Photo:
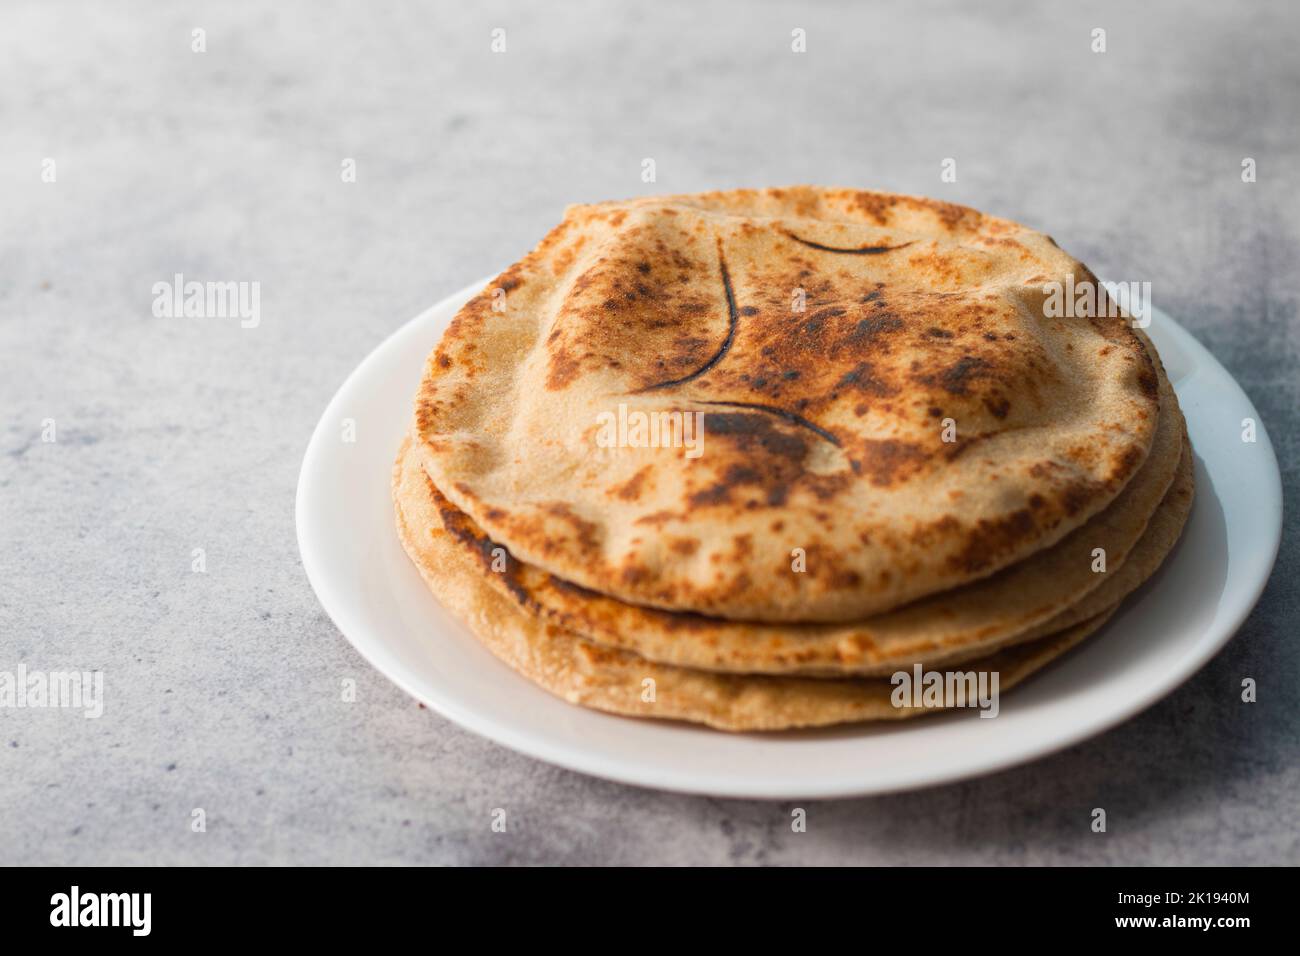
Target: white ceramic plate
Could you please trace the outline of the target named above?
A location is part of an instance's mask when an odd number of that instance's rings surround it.
[[[994,771],[1059,750],[1129,718],[1173,690],[1225,645],[1256,603],[1273,565],[1282,530],[1280,478],[1274,452],[1253,405],[1225,369],[1185,331],[1156,309],[1150,329],[1183,406],[1196,456],[1197,499],[1182,541],[1161,570],[1101,632],[1005,697],[997,719],[980,719],[974,709],[895,723],[809,732],[733,735],[677,723],[610,716],[573,706],[542,691],[498,661],[430,595],[396,539],[389,489],[391,469],[427,354],[459,307],[486,282],[480,282],[448,298],[402,327],[364,360],[332,399],[310,441],[301,470],[296,511],[299,542],[306,572],[327,613],[362,655],[406,692],[462,726],[522,753],[579,771],[627,783],[679,791],[756,798],[819,798],[911,789]],[[1256,443],[1242,442],[1242,420],[1258,422]],[[355,421],[355,442],[343,441],[344,419]]]

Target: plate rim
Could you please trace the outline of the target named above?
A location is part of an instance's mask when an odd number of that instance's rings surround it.
[[[529,733],[495,713],[467,708],[453,697],[431,695],[406,672],[406,668],[380,639],[361,639],[351,633],[368,629],[348,603],[323,584],[328,575],[312,539],[312,476],[317,460],[325,455],[327,433],[350,395],[400,338],[435,320],[441,310],[453,311],[493,280],[489,276],[442,298],[386,335],[351,371],[334,392],[313,429],[303,455],[295,495],[295,527],[300,558],[316,598],[338,630],[364,660],[409,695],[462,728],[526,756],[605,780],[670,792],[751,799],[828,799],[918,790],[982,776],[1041,759],[1123,724],[1178,689],[1231,641],[1256,606],[1270,580],[1280,548],[1283,515],[1280,470],[1268,430],[1249,395],[1226,368],[1192,334],[1159,308],[1153,314],[1192,358],[1192,377],[1208,370],[1229,382],[1256,421],[1256,442],[1264,456],[1262,502],[1269,506],[1271,535],[1260,568],[1233,595],[1234,608],[1220,635],[1186,657],[1175,678],[1150,685],[1098,718],[1084,721],[992,759],[972,757],[903,775],[883,784],[839,773],[837,779],[806,782],[748,779],[652,764],[639,765],[633,757],[611,766],[607,757]],[[636,719],[585,710],[584,714],[615,721]]]

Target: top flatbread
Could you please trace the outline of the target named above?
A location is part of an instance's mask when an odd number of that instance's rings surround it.
[[[413,427],[429,476],[450,501],[514,556],[569,581],[628,602],[736,619],[832,621],[860,618],[981,578],[1056,542],[1110,504],[1146,459],[1157,416],[1157,379],[1150,356],[1123,318],[1045,318],[1044,283],[1096,281],[1042,233],[958,206],[899,195],[801,188],[642,199],[574,208],[540,245],[465,306],[428,362]],[[683,447],[606,447],[610,418],[633,425],[636,413],[704,413],[702,454],[690,459]],[[788,573],[796,547],[807,571]],[[649,437],[631,431],[617,436],[624,445]]]

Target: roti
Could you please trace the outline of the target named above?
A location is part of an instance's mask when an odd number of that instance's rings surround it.
[[[633,604],[738,620],[839,622],[859,620],[982,579],[1050,547],[1108,508],[1143,466],[1155,436],[1160,390],[1152,357],[1123,317],[1048,318],[1044,307],[1049,283],[1095,284],[1092,275],[1043,233],[957,205],[892,194],[801,187],[640,199],[572,208],[540,245],[466,304],[427,363],[412,426],[429,478],[453,505],[520,561],[583,588]]]
[[[430,498],[457,544],[478,566],[490,586],[525,609],[597,643],[628,650],[655,661],[698,669],[746,673],[879,674],[905,663],[961,660],[1017,639],[1031,639],[1080,621],[1121,600],[1149,576],[1174,544],[1190,509],[1192,494],[1191,456],[1177,399],[1157,359],[1162,409],[1152,450],[1142,468],[1110,507],[1055,545],[993,576],[862,621],[842,624],[790,624],[732,621],[633,605],[581,588],[515,558],[447,500],[421,469],[418,450],[409,441],[400,458],[405,476],[399,495]],[[1097,565],[1097,548],[1105,550],[1105,565]]]
[[[726,731],[770,731],[865,721],[898,719],[937,712],[943,707],[896,706],[893,683],[885,678],[847,678],[829,679],[721,674],[651,662],[632,653],[595,644],[527,612],[494,589],[441,524],[439,512],[430,499],[394,493],[397,528],[404,547],[437,600],[460,618],[494,655],[528,679],[569,702],[617,714],[697,722]],[[1078,643],[1104,623],[1113,609],[1057,634],[1010,648],[962,666],[964,673],[998,675],[998,693],[1016,685]],[[403,467],[399,458],[394,475],[395,490],[403,485]]]
[[[525,610],[602,646],[623,649],[659,663],[720,672],[818,675],[881,675],[918,662],[929,666],[963,661],[1011,644],[1031,640],[1066,629],[1120,602],[1153,574],[1178,540],[1192,503],[1193,483],[1190,447],[1182,438],[1183,449],[1174,478],[1148,522],[1134,509],[1134,495],[1149,476],[1140,475],[1111,508],[1044,554],[982,581],[855,624],[767,624],[727,621],[628,605],[569,584],[512,558],[443,497],[427,478],[409,444],[399,456],[399,485],[393,492],[403,500],[424,499],[435,508],[454,545],[498,594]],[[1041,593],[1034,588],[1059,583],[1083,585],[1076,589]],[[1105,571],[1096,570],[1095,546],[1106,549]]]

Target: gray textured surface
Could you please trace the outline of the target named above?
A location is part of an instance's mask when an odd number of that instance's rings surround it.
[[[1300,731],[1294,514],[1272,584],[1239,638],[1181,690],[1123,727],[1047,760],[976,781],[915,794],[811,805],[808,833],[791,834],[788,806],[663,795],[588,779],[505,751],[418,707],[361,660],[321,612],[299,563],[293,523],[294,488],[306,439],[334,389],[367,351],[419,309],[514,259],[556,220],[564,203],[650,192],[809,181],[879,187],[948,197],[1042,227],[1103,274],[1152,280],[1156,302],[1187,325],[1241,381],[1268,423],[1294,500],[1297,440],[1300,262],[1300,9],[1293,4],[1086,4],[776,5],[635,4],[616,16],[600,4],[437,5],[397,4],[112,4],[6,2],[0,24],[0,667],[103,668],[109,702],[99,721],[62,711],[0,710],[0,862],[1211,863],[1300,861]],[[153,317],[151,285],[174,275],[262,283],[262,325]],[[1236,685],[1245,674],[1261,681],[1261,703],[1240,705]],[[509,835],[491,833],[489,811],[503,805],[512,815]],[[1087,811],[1109,810],[1110,834],[1089,833]],[[489,30],[507,28],[508,53],[489,53]],[[1090,28],[1108,29],[1108,53],[1090,53]],[[958,159],[958,183],[939,182],[941,158]],[[657,159],[658,184],[640,183],[641,158]],[[808,30],[808,53],[789,52],[791,28]],[[1259,182],[1241,183],[1241,157],[1258,160]],[[357,679],[358,702],[339,702],[341,678]],[[208,52],[190,52],[190,29],[207,29]],[[191,808],[207,810],[208,832],[190,833]],[[208,574],[190,573],[194,547],[206,548]],[[357,159],[358,182],[339,181],[344,157]],[[42,158],[57,160],[57,183],[40,182]],[[57,420],[58,443],[39,441],[44,418]]]

